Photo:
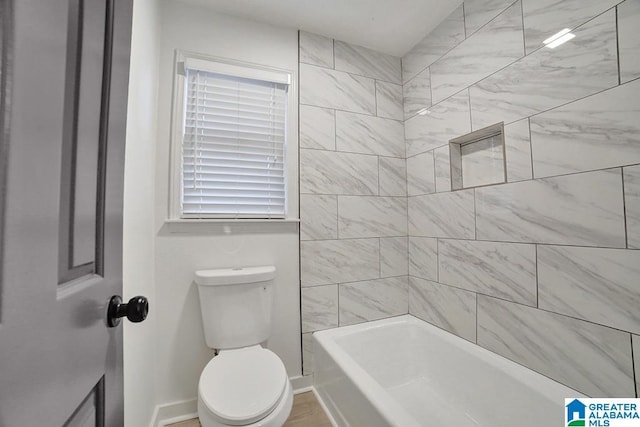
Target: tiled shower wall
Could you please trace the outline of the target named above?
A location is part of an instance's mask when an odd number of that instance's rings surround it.
[[[640,0],[467,0],[403,58],[403,77],[408,199],[410,313],[591,396],[635,397],[636,378],[640,375],[640,193]],[[451,192],[448,140],[502,121],[505,125],[507,183]],[[554,49],[544,47],[541,41],[565,28],[571,28],[576,38]]]
[[[408,313],[408,265],[407,204],[401,63],[401,59],[323,37],[300,32],[300,180],[302,321],[303,343],[303,367],[305,375],[312,373],[311,335],[314,331]]]

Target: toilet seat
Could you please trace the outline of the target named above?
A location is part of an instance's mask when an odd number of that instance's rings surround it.
[[[224,425],[247,425],[255,422],[270,414],[283,398],[288,381],[286,371],[282,362],[273,352],[258,345],[245,348],[230,350],[223,350],[207,364],[201,375],[199,383],[199,397],[210,413],[218,422]]]

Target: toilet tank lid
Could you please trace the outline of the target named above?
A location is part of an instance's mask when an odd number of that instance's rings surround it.
[[[214,286],[240,284],[255,282],[261,282],[271,280],[275,277],[276,270],[274,266],[260,266],[258,267],[245,267],[222,269],[217,269],[199,270],[195,272],[195,281],[198,285],[209,286]]]

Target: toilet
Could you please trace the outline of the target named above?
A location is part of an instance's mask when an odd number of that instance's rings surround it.
[[[276,269],[271,266],[225,269],[195,271],[195,281],[198,286],[205,337],[208,347],[215,349],[219,352],[206,366],[201,374],[198,386],[198,414],[202,427],[246,426],[251,427],[282,427],[291,412],[293,400],[293,390],[282,361],[276,354],[260,345],[270,337],[273,285]]]

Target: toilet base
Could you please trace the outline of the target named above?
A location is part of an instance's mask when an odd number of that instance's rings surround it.
[[[291,412],[293,404],[293,388],[288,378],[283,395],[280,401],[270,414],[260,420],[249,424],[243,424],[244,427],[281,427],[285,423]],[[202,427],[230,427],[230,424],[223,424],[216,418],[210,412],[198,395],[198,416]]]

